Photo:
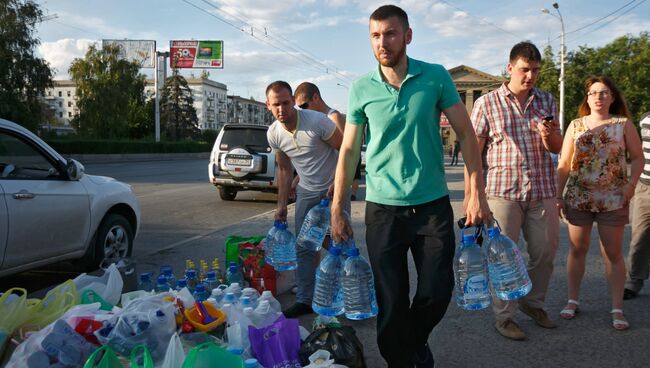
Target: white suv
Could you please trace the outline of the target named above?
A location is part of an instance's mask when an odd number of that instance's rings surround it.
[[[215,142],[210,158],[208,170],[210,182],[218,188],[221,199],[230,201],[234,200],[238,191],[252,190],[277,193],[277,182],[275,176],[276,170],[275,155],[268,143],[266,134],[269,126],[239,124],[227,124],[221,130]]]

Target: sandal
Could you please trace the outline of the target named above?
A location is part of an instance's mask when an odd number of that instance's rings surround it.
[[[560,312],[560,316],[565,319],[568,320],[573,319],[578,312],[579,314],[579,302],[575,300],[571,299],[570,298],[567,302],[567,306]],[[575,308],[569,308],[567,307],[572,304],[575,305]]]
[[[617,330],[618,331],[623,331],[628,329],[629,328],[629,324],[626,320],[613,318],[612,323],[613,328]],[[612,309],[610,313],[615,314],[613,313],[618,313],[623,314],[623,310],[621,309]]]

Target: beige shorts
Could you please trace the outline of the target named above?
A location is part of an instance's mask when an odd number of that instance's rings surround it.
[[[629,206],[624,207],[616,210],[603,212],[594,212],[578,210],[570,207],[565,210],[564,213],[567,222],[576,226],[584,226],[593,224],[593,222],[604,225],[611,226],[623,226],[629,223]]]

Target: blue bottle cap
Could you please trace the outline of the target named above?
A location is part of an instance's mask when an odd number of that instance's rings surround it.
[[[495,228],[489,228],[487,232],[489,237],[494,237],[499,235],[500,233],[500,231],[498,227],[493,227]]]
[[[173,271],[171,267],[167,269],[166,268],[163,272],[163,275],[167,276],[165,277],[169,277],[173,276]]]
[[[274,220],[274,226],[276,227],[283,222],[280,220]]]
[[[167,277],[164,275],[159,275],[157,279],[157,283],[160,284],[166,284],[167,282]]]
[[[196,278],[196,270],[194,269],[188,269],[186,273],[186,278]]]
[[[323,198],[322,200],[321,198],[320,205],[321,207],[325,207],[329,206],[329,199],[327,198]]]
[[[329,250],[329,254],[331,254],[333,256],[340,256],[341,254],[341,248],[337,246],[330,245]]]
[[[139,277],[140,281],[150,281],[151,279],[152,273],[150,272],[142,272]]]
[[[278,230],[279,229],[281,230],[285,230],[289,227],[288,226],[286,222],[282,222],[277,225]]]
[[[242,296],[240,299],[240,303],[242,306],[242,308],[252,304],[251,298],[247,296]]]
[[[348,257],[358,256],[360,253],[359,254],[359,249],[355,247],[351,247],[353,248],[348,249],[347,253]]]
[[[473,243],[475,243],[475,239],[474,235],[470,234],[464,234],[462,238],[462,242],[466,244]]]
[[[211,281],[216,281],[216,272],[214,271],[208,271],[206,274],[206,278]]]
[[[187,280],[184,278],[182,278],[177,280],[177,286],[180,288],[186,287],[187,285]]]
[[[251,359],[246,359],[244,362],[244,368],[258,368],[259,366],[258,360],[254,358],[249,358]]]
[[[198,283],[195,287],[195,291],[199,293],[205,292],[205,285],[202,283]]]

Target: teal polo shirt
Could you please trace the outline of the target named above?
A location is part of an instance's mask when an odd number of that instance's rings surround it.
[[[366,156],[366,200],[384,205],[406,206],[423,204],[448,195],[444,169],[444,157],[440,132],[440,119],[441,111],[458,103],[460,99],[452,78],[443,66],[408,58],[408,71],[399,91],[384,81],[378,65],[376,70],[354,81],[350,89],[348,103],[347,123],[357,125],[366,124],[367,143]]]

